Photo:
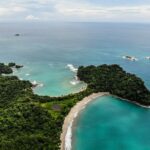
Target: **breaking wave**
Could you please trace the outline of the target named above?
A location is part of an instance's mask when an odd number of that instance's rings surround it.
[[[71,141],[72,137],[72,128],[73,120],[72,120],[68,127],[67,132],[65,138],[65,150],[71,150],[71,143],[72,139]]]
[[[28,73],[24,74],[27,76],[30,76],[30,74]]]
[[[69,82],[73,85],[76,85],[80,83],[80,81],[76,75],[73,80]]]
[[[42,83],[38,84],[38,87],[43,87],[44,85],[45,84]]]
[[[77,68],[72,64],[67,64],[67,68],[71,69],[69,70],[76,73],[77,73],[78,68]]]
[[[43,87],[45,85],[43,83],[39,83],[35,80],[32,82],[31,82],[34,86],[39,87]]]
[[[70,123],[68,127],[67,132],[65,138],[65,150],[71,150],[72,146],[71,143],[72,145],[72,127],[74,119],[73,119]],[[75,119],[78,115],[78,113],[77,111],[74,115],[74,117]]]
[[[38,84],[36,80],[32,81],[34,82],[30,82],[34,85],[37,85]]]

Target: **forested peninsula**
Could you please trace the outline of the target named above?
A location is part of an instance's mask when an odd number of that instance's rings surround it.
[[[128,73],[124,70],[120,66],[115,64],[116,65],[107,65],[93,66],[93,65],[85,67],[84,66],[80,66],[78,70],[78,74],[79,79],[87,83],[88,84],[88,88],[92,89],[95,92],[108,92],[113,95],[126,99],[127,99],[130,101],[136,102],[142,105],[148,106],[149,104],[150,106],[150,92],[144,84],[144,83],[141,78],[138,77],[134,74]]]
[[[71,94],[66,96],[60,97],[40,96],[33,93],[33,85],[28,81],[19,80],[19,78],[11,74],[13,71],[13,66],[17,69],[23,67],[23,66],[12,63],[7,64],[0,63],[0,149],[5,150],[11,149],[12,150],[60,150],[60,137],[65,116],[69,113],[70,109],[78,102],[87,96],[93,93],[100,92],[108,92],[112,94],[146,106],[150,105],[150,92],[145,86],[143,81],[135,75],[125,72],[120,66],[116,65],[86,66],[88,67],[81,66],[79,67],[77,75],[79,79],[87,83],[87,87],[85,90],[75,94]]]

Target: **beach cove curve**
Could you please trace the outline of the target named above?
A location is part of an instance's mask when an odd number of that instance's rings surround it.
[[[111,95],[107,92],[100,92],[96,93],[93,93],[77,103],[70,111],[69,113],[65,118],[64,123],[62,128],[61,141],[61,147],[60,145],[61,150],[71,150],[72,146],[71,147],[72,137],[72,127],[74,119],[75,119],[80,112],[81,111],[85,108],[87,104],[88,104],[94,100],[96,100],[96,98],[104,96]]]

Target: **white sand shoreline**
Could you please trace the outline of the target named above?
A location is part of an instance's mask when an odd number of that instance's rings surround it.
[[[98,93],[94,93],[86,97],[82,100],[77,103],[71,110],[67,116],[65,118],[64,123],[62,128],[61,141],[61,147],[60,145],[61,150],[71,150],[72,146],[71,148],[72,138],[72,128],[74,120],[78,115],[81,110],[85,108],[87,104],[99,97],[107,95],[109,95],[122,100],[125,101],[132,103],[140,107],[146,108],[150,108],[150,106],[145,106],[137,102],[126,99],[110,94],[107,92],[100,92]]]
[[[85,108],[88,103],[94,100],[99,97],[107,95],[109,95],[109,93],[107,92],[101,92],[97,93],[94,93],[86,97],[82,100],[77,103],[71,110],[67,116],[65,118],[64,123],[62,128],[61,141],[61,150],[71,150],[72,133],[72,127],[74,119],[75,119],[80,111]]]

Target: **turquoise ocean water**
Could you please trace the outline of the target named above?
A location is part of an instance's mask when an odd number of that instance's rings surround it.
[[[116,98],[109,96],[104,96],[92,102],[83,110],[79,116],[76,121],[76,126],[74,126],[73,139],[73,150],[149,150],[150,148],[150,109],[146,109],[124,101],[122,101]]]
[[[106,63],[107,64],[119,64],[126,70],[137,75],[143,79],[147,87],[150,88],[150,61],[145,59],[146,56],[150,56],[150,24],[106,23],[42,23],[38,22],[30,23],[16,23],[0,23],[0,62],[7,62],[14,61],[25,66],[20,70],[15,70],[14,74],[19,76],[20,78],[36,82],[41,85],[34,90],[36,94],[58,96],[80,91],[84,85],[83,83],[75,81],[76,68],[81,65],[98,65]],[[142,113],[145,119],[147,116],[147,110],[136,107],[136,109],[128,103],[124,103],[113,100],[109,100],[109,97],[108,100],[100,102],[100,108],[104,107],[103,110],[107,110],[112,109],[108,106],[114,103],[115,107],[119,107],[123,109],[129,106],[130,110],[126,109],[127,113],[134,113],[140,118]],[[116,131],[118,135],[118,144],[119,142],[119,135],[121,138],[125,138],[123,133],[126,128],[122,125],[113,123],[111,121],[113,117],[110,112],[104,111],[102,115],[106,115],[106,120],[110,126],[118,129],[111,132],[112,136]],[[106,143],[100,143],[103,150],[107,149],[112,150],[111,146],[115,140],[107,132],[103,133],[103,129],[98,129],[97,134],[103,135],[104,133],[107,138]],[[129,55],[137,57],[139,60],[135,62],[130,62],[121,58],[125,55]],[[129,139],[130,143],[126,144],[125,150],[131,150],[134,143],[133,139]],[[132,133],[135,134],[141,134],[143,138],[147,139],[146,134],[139,130],[140,133]],[[135,118],[129,117],[130,121],[124,122],[129,124],[133,122]],[[148,123],[143,124],[142,128],[147,128],[149,121],[148,119]],[[113,115],[120,115],[120,120],[122,116],[117,109],[118,113]],[[17,37],[13,35],[17,33],[21,35]],[[89,141],[94,139],[89,137]],[[140,142],[138,143],[142,145],[144,143]],[[91,127],[91,132],[94,131]],[[147,150],[146,148],[140,150]],[[79,147],[80,145],[74,145]],[[82,149],[83,150],[89,150],[87,149]],[[102,119],[101,121],[106,121]],[[75,133],[75,135],[79,135]]]

